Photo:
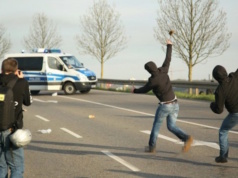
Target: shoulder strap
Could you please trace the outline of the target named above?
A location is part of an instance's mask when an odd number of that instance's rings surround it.
[[[18,79],[19,78],[15,78],[15,79],[10,80],[7,85],[9,87],[12,89],[16,83]]]

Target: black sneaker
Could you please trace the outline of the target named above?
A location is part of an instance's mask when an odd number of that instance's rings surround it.
[[[215,162],[220,163],[227,163],[228,162],[227,158],[225,158],[220,156],[215,158]]]
[[[146,146],[145,148],[145,152],[152,153],[156,153],[156,147]]]

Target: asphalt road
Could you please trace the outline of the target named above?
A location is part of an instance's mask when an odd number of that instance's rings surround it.
[[[99,178],[119,178],[144,177],[148,178],[163,177],[176,177],[180,178],[191,177],[197,177],[201,178],[210,177],[237,177],[238,169],[238,144],[237,139],[238,127],[235,127],[229,135],[230,151],[228,164],[219,164],[215,163],[214,158],[219,155],[218,136],[218,130],[224,117],[227,115],[227,111],[220,115],[212,113],[209,108],[209,102],[185,100],[179,98],[180,110],[177,125],[189,134],[193,136],[195,140],[191,149],[188,153],[182,153],[181,151],[183,144],[171,133],[167,130],[166,121],[162,125],[157,143],[157,154],[144,153],[144,147],[148,145],[149,134],[152,126],[154,113],[158,105],[158,102],[155,96],[138,94],[124,93],[93,90],[87,94],[65,95],[59,92],[57,96],[52,96],[53,93],[45,92],[35,96],[33,104],[29,107],[25,107],[24,120],[24,126],[32,131],[33,139],[29,145],[25,147],[25,178],[84,178],[88,177]],[[38,130],[46,130],[51,129],[51,133],[42,133]],[[89,115],[94,115],[94,118],[89,118]]]

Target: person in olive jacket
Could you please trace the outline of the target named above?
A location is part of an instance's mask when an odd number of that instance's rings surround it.
[[[151,75],[144,87],[132,90],[133,93],[146,93],[152,90],[160,102],[155,114],[154,121],[149,141],[149,145],[145,151],[147,152],[156,153],[156,143],[160,128],[164,119],[167,119],[167,128],[181,140],[185,143],[183,149],[184,152],[187,152],[190,148],[193,141],[192,136],[187,135],[185,132],[176,126],[176,122],[179,110],[178,100],[174,93],[168,74],[170,64],[171,60],[172,46],[172,42],[169,40],[167,40],[167,50],[166,57],[163,63],[162,67],[157,68],[156,64],[151,61],[145,64],[145,68]]]
[[[229,130],[233,128],[238,122],[238,69],[234,72],[228,75],[226,70],[223,66],[217,65],[213,70],[213,77],[217,80],[219,84],[215,92],[215,102],[212,102],[210,105],[211,110],[215,113],[219,114],[223,112],[224,107],[224,105],[229,113],[225,119],[224,119],[222,124],[219,130],[219,135],[220,155],[214,159],[218,163],[226,163],[227,161],[229,149],[228,140],[228,134]]]

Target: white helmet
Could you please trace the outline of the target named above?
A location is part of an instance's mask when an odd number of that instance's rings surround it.
[[[10,139],[13,144],[18,147],[22,147],[28,144],[28,142],[29,144],[32,138],[31,132],[27,129],[17,129],[12,135],[11,133]]]

